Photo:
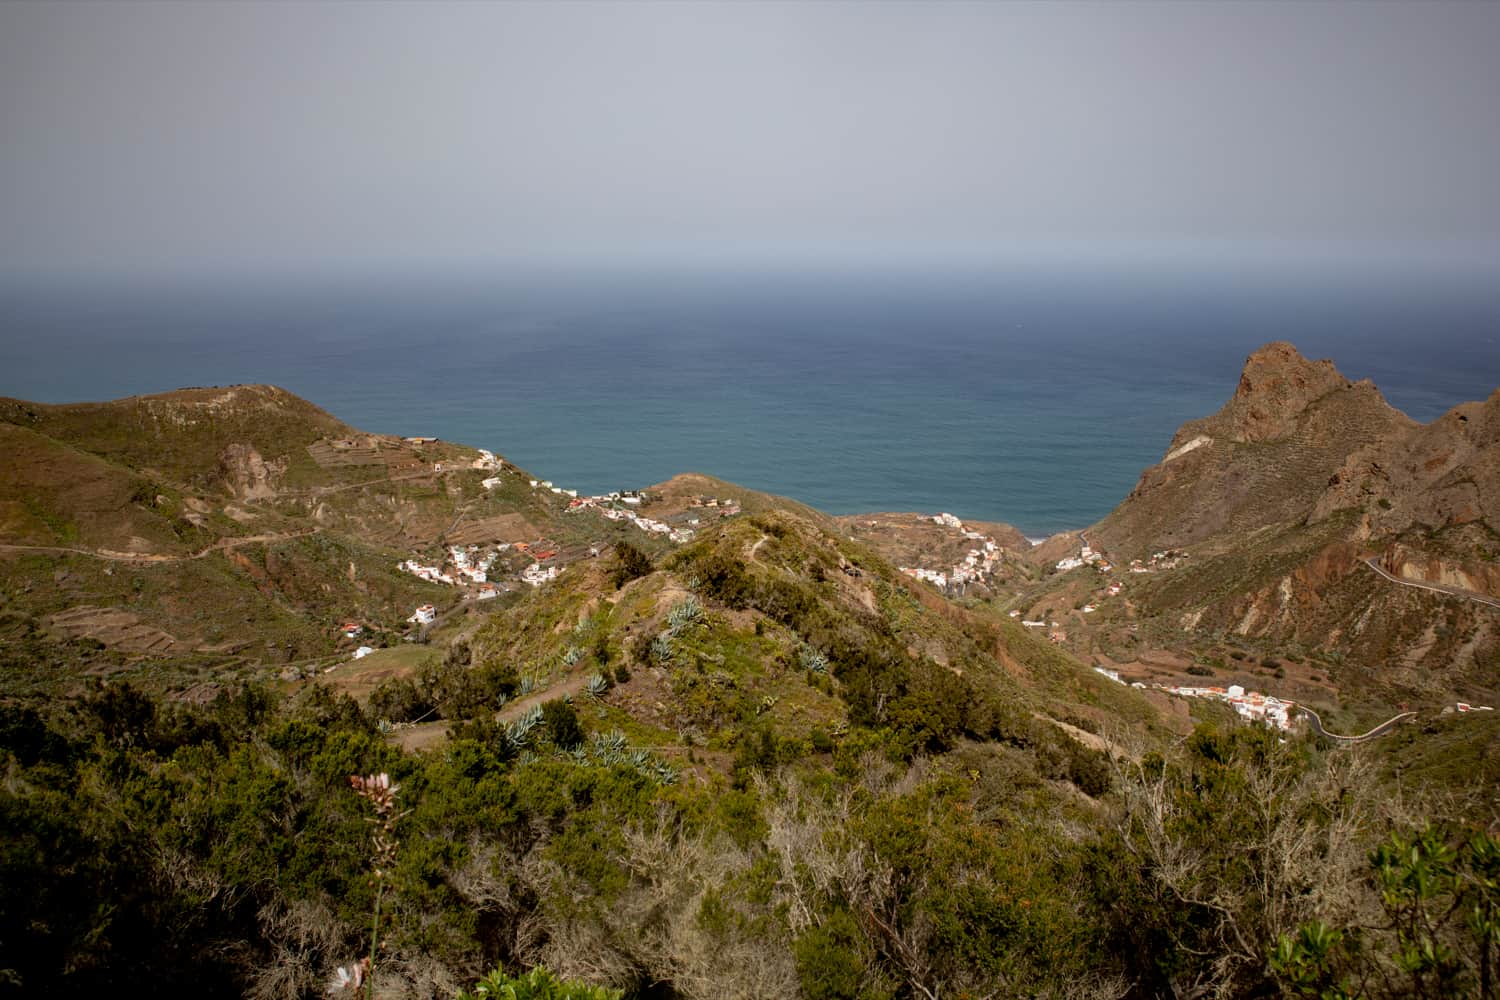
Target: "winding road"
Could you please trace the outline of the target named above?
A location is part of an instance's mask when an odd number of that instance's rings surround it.
[[[1363,560],[1366,565],[1390,582],[1400,585],[1467,599],[1490,607],[1500,608],[1500,599],[1492,597],[1454,586],[1414,581],[1395,576],[1379,565],[1375,556]]]
[[[1347,736],[1328,732],[1324,727],[1318,714],[1306,706],[1298,705],[1296,709],[1309,717],[1313,732],[1319,736],[1342,745],[1354,745],[1382,736],[1404,721],[1416,717],[1416,712],[1403,712],[1380,724],[1363,734],[1356,736]]]

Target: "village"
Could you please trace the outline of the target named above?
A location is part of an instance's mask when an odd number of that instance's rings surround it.
[[[491,600],[513,589],[513,582],[536,588],[556,579],[566,570],[560,546],[544,538],[533,542],[520,541],[446,546],[442,560],[431,565],[415,557],[400,562],[396,568],[431,583],[463,589],[462,602]],[[662,536],[676,545],[691,541],[704,518],[722,519],[742,513],[739,502],[731,498],[696,496],[687,498],[684,509],[671,511],[672,523],[638,513],[639,509],[652,501],[643,490],[618,490],[605,494],[580,496],[578,490],[561,487],[548,480],[528,479],[530,489],[566,499],[565,514],[592,512],[609,521],[626,522],[651,535]],[[505,461],[486,449],[479,449],[479,457],[465,463],[435,463],[434,472],[478,470],[495,473],[480,482],[487,492],[500,486],[504,481],[500,473],[508,470]],[[440,614],[432,604],[416,608],[406,621],[423,629],[433,624]],[[506,554],[517,554],[529,560],[519,571],[498,566]],[[363,630],[360,625],[351,622],[341,629],[346,639],[356,640]],[[602,554],[599,544],[587,547],[588,558]],[[431,443],[431,438],[409,438],[408,444]]]
[[[1282,731],[1291,730],[1293,723],[1292,711],[1296,703],[1253,691],[1247,691],[1242,685],[1231,685],[1227,687],[1205,686],[1148,685],[1140,681],[1126,682],[1117,670],[1096,666],[1094,671],[1112,682],[1138,689],[1151,689],[1182,697],[1210,699],[1227,703],[1239,716],[1247,721],[1263,724]]]
[[[962,561],[945,570],[933,570],[924,568],[901,566],[898,570],[909,577],[929,583],[949,594],[962,594],[970,584],[989,581],[1001,563],[1002,553],[996,540],[980,532],[968,529],[960,519],[947,512],[931,516],[930,520],[937,525],[959,532],[964,539],[979,543],[979,547],[969,549]]]

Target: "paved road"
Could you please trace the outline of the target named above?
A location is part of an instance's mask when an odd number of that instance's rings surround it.
[[[1375,557],[1364,559],[1366,565],[1390,582],[1400,585],[1434,592],[1450,596],[1463,598],[1493,607],[1500,608],[1500,599],[1481,594],[1458,587],[1414,581],[1395,576],[1380,566]]]
[[[1324,728],[1320,718],[1316,712],[1302,705],[1298,705],[1297,709],[1309,717],[1313,731],[1319,736],[1344,745],[1358,744],[1382,736],[1401,723],[1417,716],[1416,712],[1407,712],[1401,713],[1373,728],[1367,732],[1357,736],[1348,736],[1331,733]]]

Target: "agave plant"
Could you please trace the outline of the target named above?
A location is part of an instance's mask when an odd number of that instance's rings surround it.
[[[597,699],[602,697],[608,689],[608,682],[601,673],[595,673],[588,679],[585,690],[590,697]]]
[[[701,623],[703,618],[703,607],[696,597],[690,595],[670,609],[667,619],[669,627],[669,634],[675,637],[685,631]]]
[[[826,656],[811,646],[803,646],[799,654],[800,663],[803,668],[816,674],[826,674],[828,667],[828,660]]]
[[[670,634],[664,631],[653,639],[650,646],[650,652],[653,658],[662,662],[670,661],[673,657],[674,650]]]
[[[508,726],[506,732],[507,739],[516,746],[523,747],[529,743],[532,733],[542,720],[542,710],[540,705],[533,705],[520,717]]]
[[[595,748],[601,752],[610,752],[619,753],[624,751],[628,745],[627,739],[623,733],[618,730],[614,730],[608,733],[595,734],[593,740]]]
[[[530,676],[526,676],[521,679],[517,691],[518,696],[524,697],[530,694],[535,690],[536,686],[535,680]]]
[[[562,659],[565,665],[570,666],[574,665],[582,659],[583,655],[583,651],[577,646],[570,646],[563,655]]]

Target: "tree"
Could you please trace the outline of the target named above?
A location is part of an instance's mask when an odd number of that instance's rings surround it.
[[[650,574],[654,568],[650,558],[643,552],[628,542],[622,541],[616,544],[614,550],[614,563],[610,572],[611,583],[618,590],[631,580]]]

